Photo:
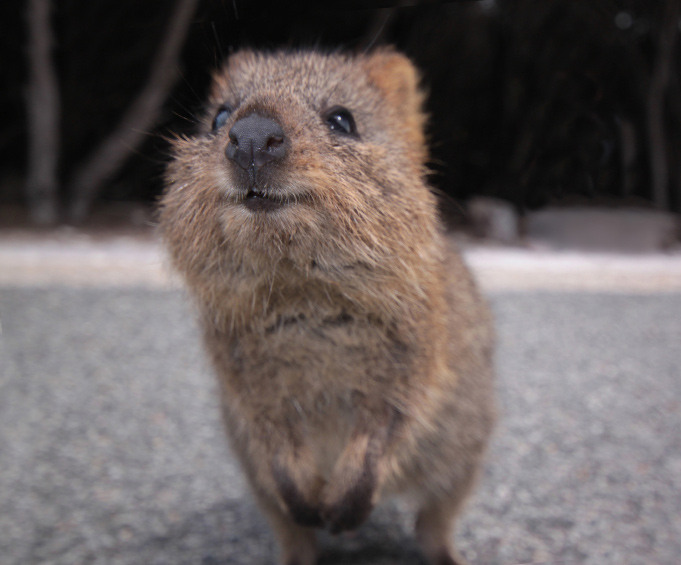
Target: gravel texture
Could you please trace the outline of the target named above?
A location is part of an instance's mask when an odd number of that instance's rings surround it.
[[[213,378],[203,357],[191,308],[181,291],[160,289],[26,288],[0,287],[0,317],[3,332],[0,353],[0,562],[4,565],[193,565],[274,563],[277,550],[266,524],[255,507],[221,432]],[[681,549],[681,293],[635,295],[518,292],[492,294],[498,325],[498,385],[502,415],[482,481],[457,530],[458,545],[473,564],[568,563],[635,565],[678,564]],[[390,502],[354,537],[323,538],[323,564],[424,564],[410,536],[410,517],[401,502]]]

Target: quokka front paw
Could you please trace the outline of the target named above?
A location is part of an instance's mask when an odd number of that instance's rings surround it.
[[[316,501],[321,487],[321,480],[317,476],[301,478],[296,482],[293,477],[290,469],[275,461],[272,467],[272,473],[280,496],[290,516],[298,525],[311,528],[319,528],[324,527],[325,523],[321,515],[319,505]],[[304,487],[307,496],[302,492]]]
[[[343,490],[331,487],[322,496],[323,500],[321,504],[317,504],[307,501],[304,495],[291,478],[283,469],[275,467],[274,475],[280,495],[289,514],[295,523],[301,526],[311,528],[326,528],[333,534],[355,529],[365,521],[373,508],[374,503],[372,499],[375,487],[375,480],[367,473],[361,473],[349,490]]]
[[[374,471],[366,464],[359,472],[336,483],[330,483],[322,495],[322,501],[321,516],[330,532],[335,534],[344,531],[356,529],[367,519],[374,506],[374,496],[376,488],[376,477]]]

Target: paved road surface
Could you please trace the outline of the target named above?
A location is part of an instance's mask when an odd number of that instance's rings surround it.
[[[211,565],[273,563],[276,551],[271,535],[252,502],[220,431],[214,383],[202,356],[192,312],[180,291],[162,288],[126,288],[12,287],[0,287],[0,317],[3,332],[0,353],[0,564],[5,565]],[[503,415],[482,482],[456,533],[463,553],[475,564],[560,563],[636,565],[679,564],[681,543],[681,293],[616,294],[549,292],[493,293],[499,333],[498,374]],[[380,509],[354,539],[325,538],[323,564],[422,564],[409,533],[409,518],[399,503]]]

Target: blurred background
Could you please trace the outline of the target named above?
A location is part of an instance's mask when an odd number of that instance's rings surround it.
[[[94,211],[120,210],[120,202],[153,205],[162,190],[161,176],[169,152],[164,137],[170,133],[192,133],[212,72],[230,52],[245,46],[267,48],[283,46],[362,50],[390,42],[413,58],[421,70],[429,98],[432,182],[443,197],[443,208],[450,222],[499,239],[515,240],[526,231],[546,229],[526,221],[530,212],[548,207],[635,208],[639,213],[634,222],[665,225],[653,246],[664,248],[679,240],[675,221],[669,215],[681,212],[681,78],[680,3],[676,0],[519,0],[364,2],[348,0],[329,3],[323,8],[264,0],[146,0],[98,0],[13,0],[0,5],[2,72],[0,142],[0,227],[19,222],[43,225],[87,222]]]

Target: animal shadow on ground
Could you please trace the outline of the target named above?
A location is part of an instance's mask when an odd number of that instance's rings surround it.
[[[142,559],[145,563],[154,564],[194,563],[202,565],[230,565],[277,564],[277,551],[275,541],[265,520],[253,503],[238,500],[222,502],[201,513],[187,516],[183,521],[166,534],[147,540],[144,544],[129,548],[131,555],[136,554],[135,560]],[[319,565],[428,565],[409,532],[403,525],[404,520],[398,509],[389,504],[376,510],[365,524],[354,533],[332,536],[324,532],[319,535],[320,554]]]

